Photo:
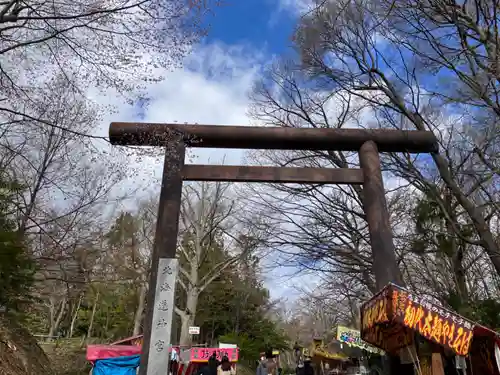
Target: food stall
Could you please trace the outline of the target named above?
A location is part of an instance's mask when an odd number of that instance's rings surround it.
[[[427,298],[416,295],[405,289],[394,284],[389,284],[361,307],[361,339],[400,359],[398,374],[406,374],[419,373],[430,375],[456,374],[456,369],[460,368],[466,375],[500,375],[499,368],[495,356],[500,340],[497,333],[436,304]],[[402,360],[405,354],[409,354],[409,359]]]
[[[336,350],[325,345],[322,339],[314,339],[310,348],[303,351],[303,357],[310,357],[316,374],[320,374],[324,373],[326,367],[330,372],[341,373],[345,370],[346,364],[349,360],[349,357],[340,351]]]
[[[351,360],[346,369],[348,374],[351,373],[363,374],[367,373],[374,374],[382,374],[382,356],[385,354],[384,351],[367,343],[361,339],[361,331],[343,326],[337,326],[336,331],[336,339],[339,343],[343,353],[349,356]]]

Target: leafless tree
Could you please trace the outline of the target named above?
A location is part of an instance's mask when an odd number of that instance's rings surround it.
[[[108,243],[103,259],[104,265],[109,268],[109,272],[102,277],[100,281],[125,284],[136,291],[137,301],[134,313],[132,335],[139,335],[141,331],[144,309],[145,308],[149,274],[151,266],[151,255],[153,248],[157,210],[157,200],[152,197],[139,201],[134,213],[121,213],[113,227],[108,235]]]
[[[495,144],[498,113],[496,104],[495,48],[498,38],[495,3],[478,1],[464,3],[435,1],[359,1],[350,2],[323,2],[303,20],[296,37],[296,43],[301,52],[302,67],[312,76],[328,82],[332,88],[344,91],[370,104],[376,121],[373,125],[433,131],[441,141],[441,152],[430,155],[435,165],[434,174],[442,179],[472,225],[477,237],[467,240],[470,244],[481,246],[487,253],[498,275],[500,271],[500,256],[496,239],[490,228],[490,224],[496,210],[496,197],[492,195],[490,181],[497,177],[485,161],[495,168]],[[436,187],[417,167],[427,162],[407,156],[393,156],[392,161],[397,160],[402,175],[411,181],[420,180],[415,186],[444,205]],[[484,197],[492,198],[485,207]],[[470,180],[466,186],[460,183],[465,179]],[[453,225],[453,219],[448,217],[448,221]],[[455,152],[457,145],[462,152]]]
[[[193,326],[198,306],[199,295],[229,267],[234,267],[244,258],[254,251],[257,245],[252,236],[238,231],[238,227],[234,219],[236,202],[228,196],[230,185],[219,183],[198,183],[185,186],[182,202],[180,220],[180,241],[178,249],[181,267],[178,282],[185,297],[185,306],[177,306],[175,310],[181,321],[180,345],[185,345],[190,343],[189,326]],[[222,253],[223,258],[219,259]],[[215,252],[216,247],[219,251]]]
[[[367,226],[362,206],[363,192],[360,186],[290,185],[271,184],[243,186],[241,197],[247,201],[246,210],[259,216],[261,220],[248,222],[247,225],[260,226],[268,232],[266,245],[280,255],[278,261],[281,265],[297,267],[313,272],[336,274],[340,277],[356,280],[372,293],[376,292],[371,263],[371,250],[369,244]],[[277,126],[324,128],[357,126],[364,118],[367,104],[340,90],[329,90],[329,85],[318,86],[321,82],[311,81],[296,64],[290,61],[273,65],[256,87],[253,95],[254,103],[252,113],[259,121]],[[255,162],[268,165],[307,167],[354,168],[359,166],[356,156],[351,153],[328,151],[311,152],[258,152],[250,156]],[[388,197],[398,198],[389,192]],[[392,220],[396,228],[398,221]]]
[[[0,119],[3,125],[12,121],[35,120],[41,124],[56,126],[43,113],[33,112],[30,104],[35,97],[50,92],[50,81],[54,75],[63,77],[71,90],[86,95],[89,89],[101,91],[113,95],[120,95],[131,102],[148,97],[144,90],[148,83],[162,81],[164,71],[181,63],[185,54],[191,50],[193,43],[206,34],[206,18],[219,1],[181,0],[124,0],[114,1],[102,0],[63,1],[56,4],[33,0],[8,0],[0,3],[0,54],[2,61],[0,72]]]
[[[49,312],[53,317],[50,321],[49,336],[53,335],[68,309],[75,309],[89,279],[91,266],[97,230],[104,223],[124,194],[114,189],[125,177],[125,160],[117,155],[114,159],[107,151],[89,139],[81,138],[78,134],[95,128],[99,121],[98,111],[81,96],[67,89],[67,82],[63,79],[52,81],[52,90],[34,98],[30,105],[34,113],[40,113],[54,125],[50,127],[32,120],[13,121],[6,127],[0,141],[0,152],[3,170],[22,186],[19,195],[17,211],[18,227],[38,268],[36,295],[47,301]]]

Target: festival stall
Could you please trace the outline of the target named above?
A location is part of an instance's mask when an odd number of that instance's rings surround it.
[[[143,342],[141,335],[117,341],[108,345],[87,345],[87,360],[92,363],[93,369],[93,375],[135,375],[140,362],[140,355]],[[215,352],[219,361],[226,355],[233,365],[238,361],[239,348],[207,348],[193,347],[186,349],[179,346],[172,346],[166,355],[171,355],[173,349],[178,355],[178,367],[176,371],[176,375],[191,375],[207,363],[210,356]]]
[[[88,345],[87,348],[86,358],[92,365],[92,375],[135,375],[140,362],[141,345],[138,344],[137,337],[131,337],[108,345]]]
[[[192,347],[189,351],[189,361],[187,365],[187,368],[184,374],[178,372],[178,375],[191,375],[197,373],[198,370],[207,364],[210,357],[213,353],[216,353],[216,360],[221,361],[223,357],[227,357],[231,363],[232,367],[236,370],[236,364],[239,358],[239,350],[237,347],[231,348],[214,348],[196,347]]]
[[[316,368],[316,373],[319,374],[326,372],[323,370],[326,368],[333,372],[340,372],[344,370],[345,364],[349,361],[349,357],[341,352],[333,350],[325,345],[322,339],[314,339],[310,348],[303,350],[303,354],[304,358],[310,357],[314,367]]]
[[[441,307],[426,298],[417,296],[405,289],[393,284],[389,284],[361,307],[361,339],[400,359],[401,369],[398,373],[404,374],[413,372],[413,368],[418,368],[419,373],[432,375],[455,374],[458,367],[468,375],[500,375],[499,366],[494,354],[499,351],[500,336],[495,332],[485,327],[475,323],[451,311]],[[404,367],[404,362],[411,364]]]
[[[336,339],[340,345],[341,351],[350,358],[350,362],[346,366],[347,373],[357,373],[364,374],[369,372],[371,374],[382,374],[382,357],[385,353],[380,349],[368,344],[361,339],[361,332],[358,330],[342,326],[338,326],[336,330]]]

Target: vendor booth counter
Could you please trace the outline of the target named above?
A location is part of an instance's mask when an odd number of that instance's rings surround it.
[[[461,362],[456,358],[465,358],[464,373],[472,375],[478,374],[485,375],[500,375],[499,368],[495,356],[500,341],[498,333],[471,321],[424,298],[413,294],[405,289],[393,284],[389,284],[371,299],[361,306],[361,338],[366,342],[377,347],[394,356],[399,355],[404,349],[417,348],[415,355],[419,356],[412,361],[419,366],[429,364],[430,370],[429,375],[438,375],[447,374],[446,367],[451,357],[456,362]],[[424,346],[430,354],[424,354]],[[418,372],[426,372],[422,369]]]

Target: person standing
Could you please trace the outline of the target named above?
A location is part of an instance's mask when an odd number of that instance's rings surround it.
[[[217,370],[219,365],[219,361],[217,359],[217,352],[216,354],[215,350],[209,358],[208,363],[208,375],[217,375]]]
[[[315,375],[314,373],[314,369],[311,362],[311,358],[307,357],[304,360],[303,374],[306,375]]]
[[[267,371],[266,360],[265,356],[262,356],[258,364],[256,372],[256,375],[267,375]]]
[[[266,375],[277,375],[277,365],[273,355],[272,350],[268,350],[265,354],[266,360],[266,367],[267,371]]]
[[[171,348],[170,359],[170,374],[173,375],[177,375],[177,373],[179,365],[179,355],[176,348],[174,347]]]
[[[227,356],[224,356],[221,361],[221,364],[218,366],[217,371],[217,375],[235,375],[236,373],[235,369],[232,366]]]

